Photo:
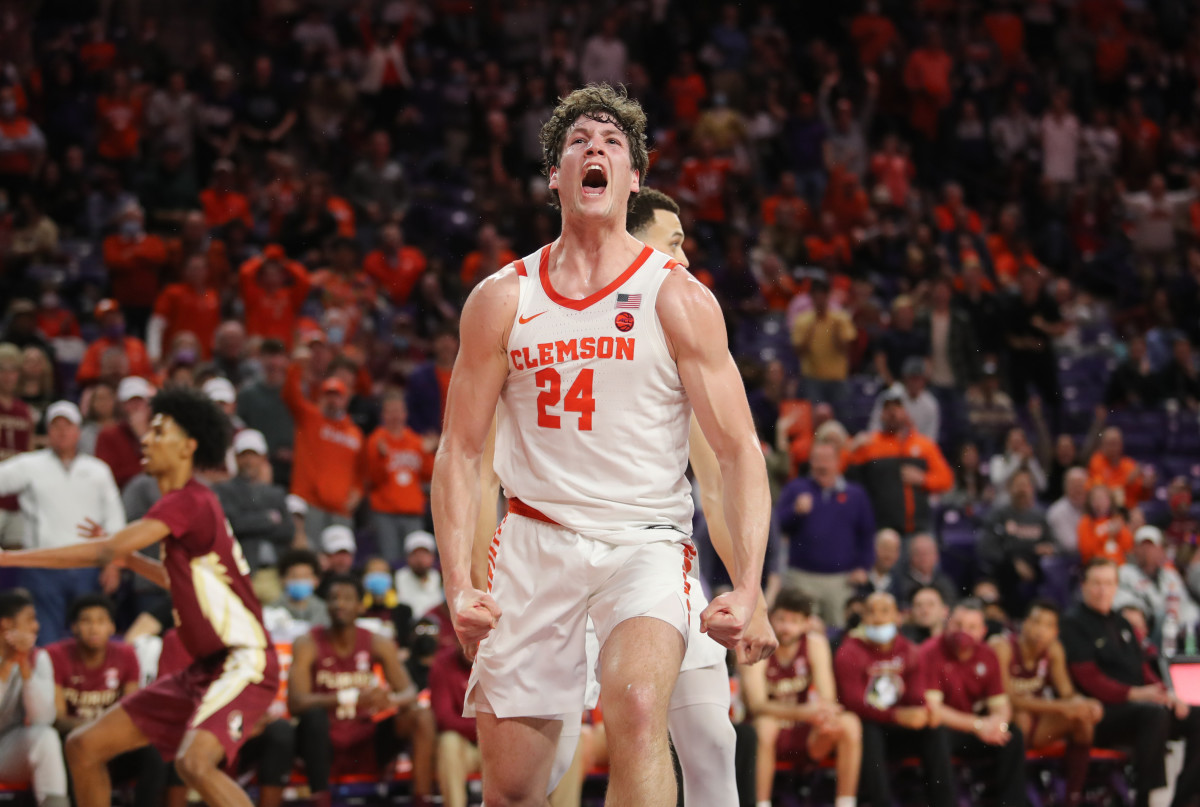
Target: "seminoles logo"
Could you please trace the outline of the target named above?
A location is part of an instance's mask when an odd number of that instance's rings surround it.
[[[900,700],[904,693],[904,683],[902,678],[889,672],[885,672],[869,682],[867,690],[866,702],[874,708],[884,710],[891,708]]]
[[[634,324],[634,316],[630,313],[626,311],[622,311],[617,314],[614,321],[618,330],[622,332],[627,332],[633,328]]]
[[[370,670],[370,657],[368,651],[359,651],[355,656],[356,669],[360,672],[365,672]]]
[[[243,732],[243,717],[241,711],[231,711],[228,716],[227,723],[228,735],[235,742],[241,739]]]
[[[107,668],[104,673],[105,679],[105,689],[114,690],[119,687],[119,674],[117,668]]]

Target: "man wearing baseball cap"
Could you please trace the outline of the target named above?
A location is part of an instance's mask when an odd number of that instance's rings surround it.
[[[328,377],[317,386],[315,403],[304,396],[301,386],[301,377],[304,371],[302,358],[289,368],[283,391],[283,398],[296,424],[291,493],[306,502],[305,532],[310,539],[314,539],[332,524],[351,526],[351,519],[362,498],[365,479],[364,439],[361,431],[347,413],[350,391],[342,380]]]
[[[1136,600],[1144,612],[1150,616],[1154,625],[1162,626],[1169,606],[1177,610],[1176,617],[1181,625],[1194,624],[1200,617],[1200,611],[1193,602],[1178,570],[1166,563],[1162,531],[1153,525],[1144,525],[1135,532],[1133,550],[1118,571],[1119,592]]]
[[[148,379],[155,377],[146,346],[141,339],[126,334],[124,313],[115,299],[103,299],[94,308],[94,318],[101,330],[100,336],[89,345],[77,371],[77,381],[82,387],[101,379],[101,357],[111,349],[118,348],[124,353],[128,363],[128,374]]]
[[[117,386],[117,398],[122,419],[101,430],[97,437],[95,456],[108,464],[121,490],[141,471],[142,459],[141,440],[149,428],[151,414],[150,401],[157,390],[147,381],[139,376],[126,376]]]
[[[17,495],[27,525],[25,547],[42,549],[74,544],[86,540],[79,536],[79,526],[91,521],[101,525],[106,533],[111,534],[125,527],[125,514],[118,489],[108,466],[97,458],[77,453],[82,417],[74,403],[59,400],[48,407],[45,415],[48,443],[47,448],[18,455],[0,463],[0,495]],[[47,644],[67,636],[67,607],[75,598],[104,588],[111,592],[119,581],[119,571],[108,566],[102,572],[95,569],[22,569],[21,584],[32,593],[40,624],[39,644]]]
[[[296,526],[288,510],[286,491],[272,483],[266,440],[260,431],[244,428],[235,435],[232,449],[236,457],[237,474],[229,480],[218,483],[213,487],[251,568],[256,591],[264,602],[271,602],[279,597],[279,582],[275,566],[293,542]],[[261,597],[260,587],[274,585],[274,596]]]
[[[406,566],[395,573],[395,586],[400,603],[412,607],[413,620],[417,620],[444,601],[444,595],[440,573],[434,567],[436,552],[436,543],[433,535],[422,529],[409,534],[405,541]]]

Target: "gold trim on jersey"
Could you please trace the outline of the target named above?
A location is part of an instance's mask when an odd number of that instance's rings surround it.
[[[260,622],[232,589],[232,578],[216,552],[211,552],[206,555],[192,559],[190,563],[193,587],[200,610],[224,645],[230,648],[257,648],[261,650],[267,646],[267,640]]]
[[[190,728],[195,728],[230,703],[249,686],[263,681],[266,665],[266,654],[261,648],[240,647],[231,650],[226,659],[221,674],[209,687],[191,721]]]

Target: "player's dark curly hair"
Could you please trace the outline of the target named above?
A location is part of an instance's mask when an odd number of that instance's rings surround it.
[[[103,608],[114,622],[116,613],[113,601],[105,595],[100,593],[92,593],[78,597],[69,605],[67,625],[75,625],[83,611],[93,608]]]
[[[644,183],[649,162],[645,131],[647,123],[645,114],[638,102],[629,97],[624,87],[615,88],[605,83],[587,85],[562,98],[550,118],[542,127],[540,135],[544,159],[543,173],[548,177],[551,168],[559,166],[564,138],[568,131],[581,116],[595,121],[611,123],[624,133],[628,141],[632,167],[638,172],[640,180]],[[553,207],[559,207],[558,190],[550,190]]]
[[[214,469],[223,467],[226,453],[232,437],[232,426],[226,414],[210,399],[198,390],[182,387],[169,387],[157,392],[151,403],[152,413],[170,417],[197,445],[192,462],[196,468]]]
[[[814,608],[813,598],[796,588],[784,587],[777,595],[774,603],[770,610],[771,615],[780,609],[801,614],[806,617],[812,615]]]
[[[336,574],[329,577],[324,583],[324,590],[326,600],[330,596],[333,586],[338,585],[345,585],[353,587],[357,594],[359,600],[363,599],[365,592],[362,581],[358,576],[351,574]]]
[[[626,228],[629,233],[636,236],[643,232],[654,220],[655,212],[661,209],[679,216],[680,210],[679,205],[668,195],[654,188],[643,188],[630,200],[626,222]]]
[[[25,608],[35,605],[29,591],[23,588],[14,588],[6,591],[0,591],[0,619],[13,619]]]

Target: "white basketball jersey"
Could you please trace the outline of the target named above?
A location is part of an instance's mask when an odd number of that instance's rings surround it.
[[[505,492],[573,531],[612,543],[638,543],[664,540],[659,528],[676,530],[679,539],[690,535],[693,507],[686,475],[691,408],[656,314],[656,295],[674,263],[666,255],[647,246],[625,272],[605,288],[579,301],[560,296],[551,285],[548,271],[550,245],[516,263],[520,289],[518,308],[508,342],[509,375],[500,398],[494,466]]]

